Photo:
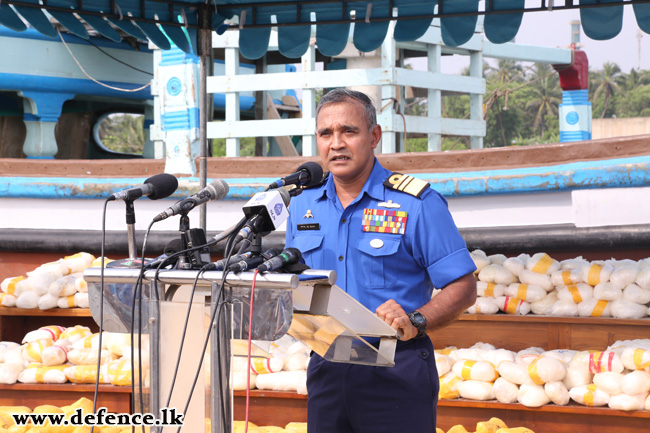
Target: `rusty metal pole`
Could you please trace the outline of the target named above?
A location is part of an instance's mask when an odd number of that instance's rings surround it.
[[[197,36],[197,48],[200,61],[199,82],[199,98],[200,110],[199,129],[200,151],[199,169],[200,185],[201,189],[205,188],[207,184],[207,162],[208,150],[207,127],[208,115],[211,111],[208,104],[209,98],[207,94],[207,77],[212,57],[211,34],[212,34],[209,5],[202,5],[199,15],[199,22],[200,26]],[[207,208],[204,204],[200,209],[200,226],[205,232],[206,228]]]

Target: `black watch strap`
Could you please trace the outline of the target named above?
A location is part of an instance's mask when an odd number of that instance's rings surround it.
[[[414,311],[407,314],[413,326],[417,328],[418,332],[417,337],[421,337],[426,335],[427,322],[425,317],[418,311]]]

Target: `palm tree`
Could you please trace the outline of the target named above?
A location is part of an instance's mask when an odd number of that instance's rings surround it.
[[[626,95],[641,86],[645,85],[650,84],[650,76],[647,71],[641,71],[641,73],[636,69],[632,68],[629,74],[622,74],[616,78],[618,78],[617,83]]]
[[[521,81],[522,67],[515,60],[501,59],[498,62],[496,67],[490,66],[486,67],[488,73],[487,77],[490,78],[494,77],[498,83],[507,83],[513,81]]]
[[[621,75],[620,67],[616,64],[611,62],[608,62],[603,65],[603,70],[595,72],[593,82],[595,90],[593,96],[593,100],[596,101],[603,92],[605,96],[604,107],[600,118],[604,118],[608,108],[611,97],[620,91],[618,83],[618,79]]]
[[[561,91],[558,78],[549,64],[536,63],[533,73],[529,80],[534,97],[526,103],[526,107],[534,117],[534,121],[533,128],[535,132],[541,125],[541,136],[544,135],[546,126],[544,121],[545,115],[557,115],[558,111],[558,106],[561,101]]]

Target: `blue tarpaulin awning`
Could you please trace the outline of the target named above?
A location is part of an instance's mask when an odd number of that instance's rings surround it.
[[[434,18],[439,18],[444,44],[456,47],[468,41],[474,33],[478,16],[484,14],[484,29],[487,39],[497,44],[511,41],[519,30],[523,14],[530,12],[579,8],[584,32],[588,37],[598,40],[610,39],[620,33],[624,5],[632,5],[640,29],[650,34],[650,0],[565,0],[562,5],[554,6],[554,0],[371,0],[348,1],[343,0],[53,0],[1,0],[0,5],[0,24],[17,31],[25,30],[26,26],[21,17],[44,35],[57,38],[57,32],[45,11],[72,33],[88,39],[87,26],[115,42],[121,39],[118,29],[138,39],[149,39],[162,49],[169,49],[172,42],[185,52],[196,52],[197,30],[210,28],[222,33],[234,23],[240,30],[240,50],[246,58],[259,58],[266,52],[272,27],[277,27],[280,53],[290,58],[298,58],[307,51],[312,25],[316,25],[317,48],[326,56],[338,55],[346,45],[353,24],[353,42],[359,50],[367,52],[378,48],[384,40],[391,20],[396,21],[394,36],[397,41],[415,40],[424,34]]]

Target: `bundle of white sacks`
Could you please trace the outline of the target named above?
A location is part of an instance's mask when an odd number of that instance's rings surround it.
[[[638,319],[650,316],[650,258],[638,261],[626,260],[587,261],[580,257],[558,262],[545,253],[537,253],[532,256],[525,254],[509,258],[501,254],[488,256],[480,249],[470,253],[477,268],[476,272],[478,297],[475,305],[469,308],[468,312],[474,314],[492,314],[502,311],[509,314],[524,315],[528,313],[557,316],[610,317],[625,319]]]
[[[113,333],[103,332],[101,352],[99,350],[99,334],[94,334],[85,326],[64,327],[58,326],[45,326],[26,334],[21,344],[13,342],[0,342],[0,384],[27,383],[95,383],[97,375],[97,358],[101,355],[100,384],[131,385],[131,334]],[[149,355],[148,336],[142,335],[142,368],[144,381],[148,384],[149,368]],[[139,360],[138,351],[134,350],[134,359]],[[140,370],[136,361],[136,378]]]
[[[46,310],[54,308],[70,308],[75,307],[88,308],[88,287],[86,282],[83,278],[83,272],[86,268],[100,266],[99,260],[88,253],[82,252],[58,260],[54,262],[44,264],[23,276],[5,278],[0,284],[0,306]]]
[[[650,410],[650,340],[636,340],[618,341],[603,351],[544,350],[533,347],[517,352],[496,348],[490,344],[478,343],[467,349],[449,348],[435,351],[436,363],[440,380],[440,399],[464,398],[474,400],[496,400],[502,403],[519,403],[528,407],[538,407],[547,404],[566,405],[571,401],[588,406],[606,406],[619,410]]]
[[[231,366],[231,386],[233,390],[245,390],[247,386],[247,374],[249,378],[250,389],[256,389],[280,391],[291,391],[306,395],[306,371],[310,356],[310,350],[308,346],[288,335],[286,335],[272,343],[269,352],[272,357],[260,358],[261,357],[251,358],[250,367],[247,357],[233,356]]]

